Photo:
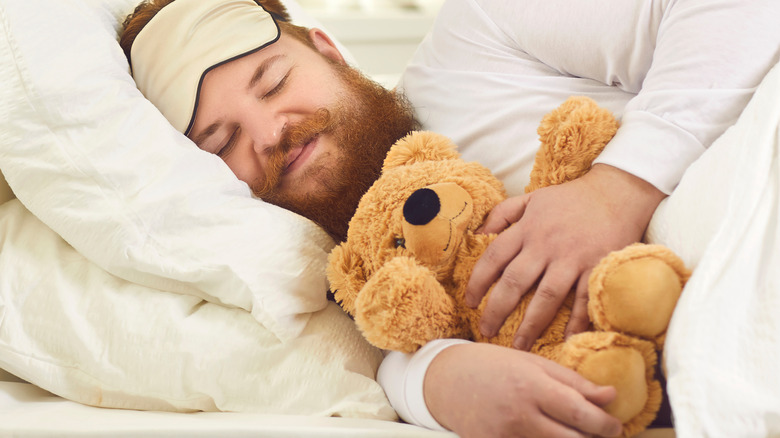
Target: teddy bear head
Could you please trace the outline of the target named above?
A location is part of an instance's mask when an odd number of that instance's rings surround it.
[[[389,151],[380,177],[363,196],[349,226],[347,240],[333,250],[329,259],[328,277],[336,298],[347,312],[354,315],[355,301],[365,285],[375,273],[384,268],[394,259],[404,259],[406,264],[432,271],[437,281],[448,281],[467,244],[490,210],[505,197],[503,185],[483,166],[462,160],[454,144],[446,137],[429,132],[415,132],[397,142]]]

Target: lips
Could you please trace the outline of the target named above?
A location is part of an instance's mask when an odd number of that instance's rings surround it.
[[[314,137],[300,146],[293,148],[287,155],[286,165],[284,173],[289,173],[303,166],[307,162],[318,143],[318,136],[314,136]]]

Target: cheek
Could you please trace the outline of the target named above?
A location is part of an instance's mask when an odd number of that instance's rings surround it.
[[[239,180],[243,181],[251,186],[264,177],[264,173],[255,160],[248,157],[242,158],[231,156],[224,161]]]
[[[330,107],[337,103],[339,98],[343,93],[343,85],[337,77],[335,73],[332,69],[324,68],[313,69],[300,77],[300,80],[291,92],[299,102],[307,102],[310,107],[319,108]]]

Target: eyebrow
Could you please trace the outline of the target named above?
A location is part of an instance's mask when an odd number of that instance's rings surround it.
[[[271,57],[263,61],[258,67],[255,71],[249,82],[247,86],[247,90],[253,89],[262,78],[264,74],[269,68],[272,65],[284,56],[280,54]]]
[[[217,122],[213,123],[193,138],[193,142],[200,148],[203,141],[215,133],[216,133],[219,128],[222,124],[222,120],[218,120]]]

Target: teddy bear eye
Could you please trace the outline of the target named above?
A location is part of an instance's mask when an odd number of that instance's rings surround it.
[[[396,237],[395,240],[395,246],[396,248],[400,247],[405,248],[405,239],[401,237]]]

